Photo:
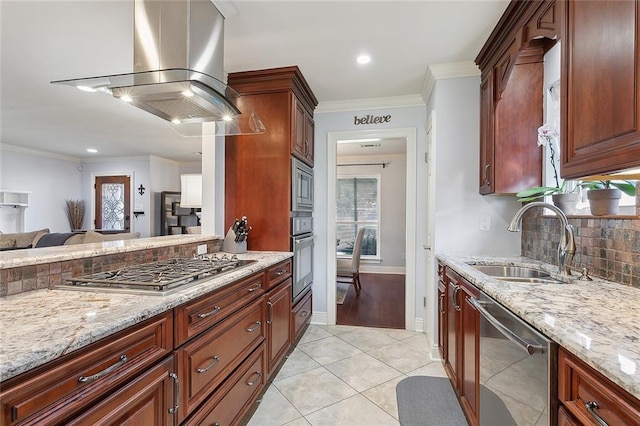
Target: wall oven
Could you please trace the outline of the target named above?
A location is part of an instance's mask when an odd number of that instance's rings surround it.
[[[292,187],[291,208],[292,212],[312,212],[313,208],[313,169],[294,157],[292,160]]]
[[[306,292],[313,282],[313,258],[314,242],[315,236],[313,232],[313,218],[309,216],[305,217],[293,217],[291,220],[292,230],[291,234],[293,258],[293,289],[292,293],[293,303],[296,303]]]

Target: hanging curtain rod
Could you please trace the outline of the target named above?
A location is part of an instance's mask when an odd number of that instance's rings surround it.
[[[391,163],[388,160],[387,162],[371,163],[357,163],[341,164],[337,164],[338,167],[355,166],[382,166],[382,168],[387,168],[385,167]]]

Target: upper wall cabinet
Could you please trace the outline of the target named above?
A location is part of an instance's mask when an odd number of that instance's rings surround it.
[[[475,60],[482,72],[480,95],[480,160],[479,177],[481,194],[504,193],[515,193],[528,188],[542,185],[542,150],[537,145],[537,130],[543,123],[543,55],[557,40],[559,16],[555,1],[512,1]]]
[[[561,173],[564,178],[574,178],[620,170],[640,166],[640,10],[639,1],[590,1],[569,0],[561,2],[564,14],[562,37],[562,71],[561,122],[562,156]]]

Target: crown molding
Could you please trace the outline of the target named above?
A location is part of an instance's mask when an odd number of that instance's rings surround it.
[[[471,77],[480,76],[480,70],[474,62],[470,61],[465,61],[465,62],[434,64],[428,66],[425,77],[421,93],[422,97],[425,101],[429,98],[437,80],[455,78]]]
[[[24,154],[49,158],[78,163],[80,163],[84,160],[80,159],[82,158],[57,153],[19,146],[4,143],[0,143],[0,150],[2,150]]]
[[[424,98],[417,94],[411,95],[391,97],[359,99],[339,101],[332,101],[320,102],[313,113],[321,113],[364,110],[392,108],[404,107],[425,106]]]

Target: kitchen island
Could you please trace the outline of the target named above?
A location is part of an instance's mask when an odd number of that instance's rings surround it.
[[[141,385],[151,373],[162,379],[161,401],[154,401],[153,415],[143,419],[169,423],[187,421],[187,416],[216,414],[215,406],[199,407],[207,394],[220,385],[215,397],[225,398],[238,392],[238,383],[259,383],[243,401],[250,405],[266,382],[267,366],[274,371],[290,346],[289,338],[307,324],[311,313],[309,309],[303,313],[305,321],[296,322],[298,328],[290,328],[296,317],[291,311],[291,252],[249,252],[238,255],[238,259],[255,261],[246,265],[200,281],[168,295],[121,294],[117,292],[77,291],[52,288],[30,291],[0,298],[0,379],[2,383],[2,415],[7,425],[24,420],[48,423],[52,414],[57,421],[75,418],[93,421],[106,413],[101,411],[120,403],[120,394],[148,388]],[[25,395],[23,383],[37,383],[42,379],[60,383],[71,380],[77,390],[64,394],[71,414],[59,414],[60,407],[36,412],[27,401],[45,394]],[[55,377],[75,364],[104,355],[105,360],[86,370],[88,374],[73,373],[69,379]],[[217,347],[229,352],[220,363],[222,369],[206,367],[209,350]],[[271,350],[271,333],[287,337],[281,347]],[[256,375],[248,367],[260,369],[260,374],[250,380],[240,380],[240,374]],[[92,408],[86,413],[86,402],[99,401],[96,413]],[[278,304],[269,297],[276,293],[285,295]],[[190,386],[203,386],[207,386],[196,394]],[[245,412],[248,406],[238,407],[234,415]],[[185,367],[197,362],[193,374]],[[273,318],[273,311],[283,313],[284,317]],[[221,340],[231,339],[225,345]]]
[[[637,337],[640,333],[640,293],[638,289],[596,278],[591,281],[580,281],[577,274],[569,279],[559,276],[558,267],[523,257],[456,256],[438,255],[439,263],[482,291],[559,345],[560,351],[578,360],[597,375],[605,378],[625,391],[632,397],[631,404],[637,408],[640,397],[640,341]],[[558,283],[544,282],[532,283],[503,281],[479,271],[473,265],[497,265],[525,267],[545,270],[554,278],[566,282]],[[563,370],[563,357],[561,355],[558,368],[559,393],[579,391],[589,380],[578,378],[574,385],[567,386],[562,383],[572,383],[577,373]],[[583,406],[592,397],[584,395]],[[569,406],[560,396],[560,402]],[[634,419],[640,425],[640,418]],[[596,380],[589,382],[597,385]]]

